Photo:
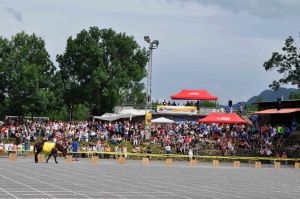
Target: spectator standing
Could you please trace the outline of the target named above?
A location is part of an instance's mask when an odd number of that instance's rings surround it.
[[[188,154],[189,156],[190,161],[192,158],[193,160],[193,150],[190,146]]]
[[[4,126],[1,128],[0,139],[4,139],[5,138],[6,128]]]
[[[21,140],[20,135],[18,131],[16,131],[15,134],[15,145],[18,146],[21,142]]]
[[[166,101],[164,99],[163,104],[163,105],[167,105]]]
[[[73,159],[74,161],[78,161],[78,143],[76,139],[73,139],[72,145]]]
[[[292,124],[292,132],[296,131],[297,125],[297,123],[295,119],[293,119]]]

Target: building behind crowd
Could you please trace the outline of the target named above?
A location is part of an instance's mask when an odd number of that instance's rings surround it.
[[[284,101],[279,100],[275,101],[269,101],[253,103],[258,106],[258,110],[256,113],[258,116],[258,121],[260,124],[264,124],[279,125],[291,126],[292,122],[295,121],[299,126],[300,122],[300,100],[286,100]]]

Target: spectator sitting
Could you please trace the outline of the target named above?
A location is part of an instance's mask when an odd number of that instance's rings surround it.
[[[266,150],[266,155],[270,157],[272,155],[272,151],[268,148]]]
[[[120,152],[119,147],[117,144],[114,149],[115,153],[116,153],[114,157],[116,158],[114,159],[118,159],[118,154],[116,154]]]
[[[165,152],[166,154],[170,154],[171,152],[171,146],[169,145],[168,144],[165,148]]]
[[[4,154],[4,145],[3,141],[0,140],[0,156],[3,156]]]
[[[114,134],[112,137],[112,143],[114,144],[118,144],[117,136]]]
[[[119,134],[118,134],[117,138],[117,142],[119,145],[122,141],[122,136]]]
[[[266,150],[263,148],[260,149],[260,154],[261,156],[265,156],[266,154]]]
[[[109,145],[106,145],[104,149],[105,152],[111,152],[111,149]],[[110,154],[105,154],[105,158],[109,159],[110,158]]]
[[[280,157],[283,159],[287,159],[288,158],[286,152],[283,152],[282,156]],[[283,160],[282,163],[282,164],[286,165],[287,164],[287,160]]]
[[[136,152],[139,153],[141,152],[141,150],[140,146],[136,146]]]
[[[122,150],[124,154],[123,157],[127,158],[127,146],[123,146],[123,150]]]
[[[137,153],[137,146],[134,146],[132,149],[132,153]]]

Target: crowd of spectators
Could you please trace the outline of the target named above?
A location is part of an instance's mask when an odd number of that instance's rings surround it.
[[[217,124],[211,125],[192,123],[181,123],[163,128],[157,127],[152,129],[151,134],[151,142],[155,143],[159,143],[163,146],[170,146],[174,149],[176,153],[180,153],[187,154],[191,149],[197,152],[196,149],[209,150],[213,150],[218,149],[223,151],[223,155],[228,155],[228,152],[236,150],[259,150],[261,156],[271,156],[273,152],[271,151],[280,151],[283,147],[285,141],[289,136],[291,132],[288,126],[284,128],[280,126],[275,127],[271,126],[265,126],[258,128],[242,125],[219,125]],[[294,150],[299,149],[299,145],[296,143],[293,145],[289,145],[287,153],[291,155]]]
[[[132,152],[136,153],[143,152],[151,153],[153,146],[160,149],[159,153],[172,153],[193,155],[205,150],[217,150],[221,151],[223,155],[230,155],[232,151],[241,150],[257,150],[260,156],[289,156],[300,147],[297,143],[285,145],[285,141],[289,136],[292,130],[288,127],[276,126],[265,126],[258,128],[249,125],[203,124],[199,124],[195,122],[184,122],[165,125],[159,125],[151,126],[150,130],[146,131],[143,123],[125,121],[121,122],[94,122],[90,121],[72,122],[57,122],[28,122],[19,124],[15,122],[10,122],[0,125],[1,130],[0,137],[0,149],[12,150],[18,148],[30,149],[30,143],[35,142],[40,139],[49,140],[62,143],[71,151],[72,149],[72,141],[75,140],[79,143],[79,151],[121,152]],[[123,143],[130,143],[132,150],[128,151],[127,144]],[[105,158],[109,157],[106,154]]]
[[[187,101],[186,103],[182,103],[182,105],[180,105],[178,102],[177,105],[175,101],[173,101],[173,102],[164,100],[161,104],[162,105],[167,106],[195,106],[199,107],[200,103],[200,101],[195,101],[197,102],[191,101]]]

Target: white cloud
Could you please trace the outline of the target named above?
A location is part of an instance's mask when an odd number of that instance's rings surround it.
[[[253,15],[255,15],[263,17],[278,17],[295,16],[299,16],[300,12],[300,1],[298,0],[191,0],[199,3],[205,5],[215,5],[229,10],[235,13],[242,12],[247,12]],[[186,2],[186,0],[183,1]]]

